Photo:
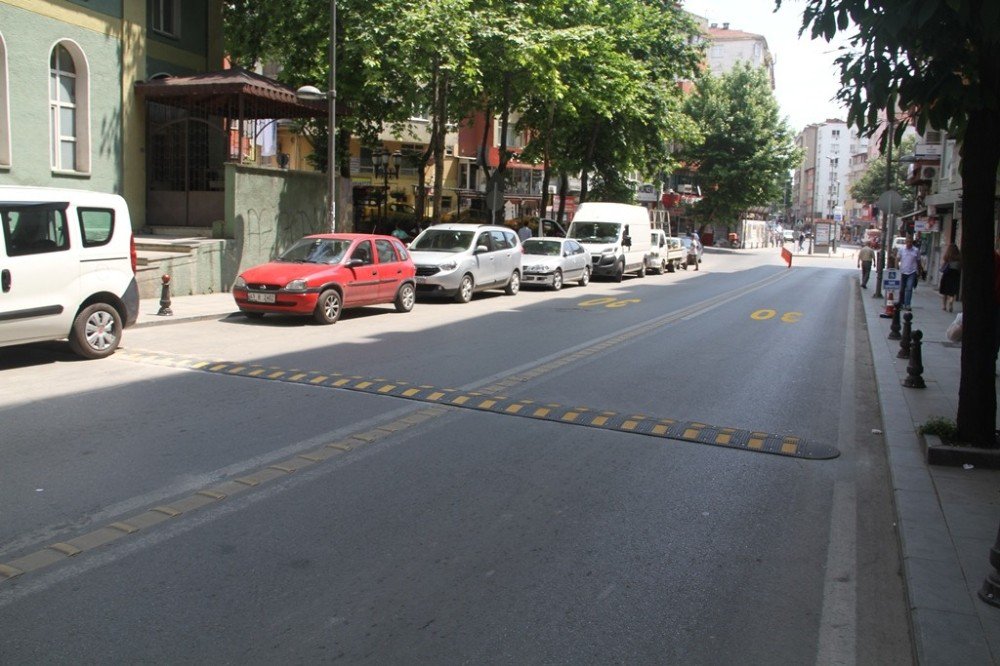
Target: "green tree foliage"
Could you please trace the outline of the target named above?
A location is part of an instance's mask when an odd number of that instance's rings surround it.
[[[806,0],[803,18],[803,30],[828,41],[839,31],[850,31],[850,48],[838,58],[842,83],[837,97],[849,106],[848,122],[872,134],[879,126],[879,111],[893,115],[903,108],[904,121],[912,122],[921,133],[929,127],[948,131],[961,142],[961,173],[963,182],[962,249],[963,342],[957,423],[962,439],[995,448],[996,404],[994,348],[995,304],[993,290],[996,185],[1000,151],[1000,3],[995,0]],[[904,127],[898,126],[893,138],[898,141]]]
[[[696,169],[701,180],[703,197],[691,212],[700,223],[717,223],[732,227],[748,208],[783,201],[783,185],[788,173],[801,161],[801,151],[795,147],[791,130],[779,114],[779,109],[764,70],[742,63],[721,77],[706,74],[697,80],[695,93],[686,100],[685,111],[697,123],[702,137],[700,141],[685,144],[679,155],[691,168]]]
[[[386,125],[404,140],[414,109],[430,114],[428,151],[410,158],[422,165],[434,164],[437,204],[443,182],[445,129],[482,112],[499,120],[500,167],[488,175],[499,184],[514,153],[504,142],[512,125],[533,137],[521,159],[542,162],[563,178],[572,173],[595,174],[602,186],[601,196],[622,196],[628,172],[657,173],[670,165],[667,145],[693,136],[693,123],[683,114],[676,79],[693,78],[701,56],[695,23],[677,4],[653,0],[559,0],[538,3],[515,0],[428,0],[420,4],[399,0],[338,0],[337,42],[338,141],[341,171],[348,176],[347,147],[352,135],[371,145]],[[282,66],[282,81],[294,87],[305,84],[322,85],[328,78],[329,2],[315,0],[229,0],[225,12],[227,47],[235,63],[250,66],[264,58]],[[326,120],[317,118],[304,126],[314,143],[318,167],[325,168]],[[482,126],[484,148],[492,123]]]
[[[886,190],[886,165],[887,159],[885,154],[881,154],[874,159],[868,162],[864,174],[852,185],[850,193],[855,200],[871,205],[875,204],[879,198]],[[913,188],[906,185],[905,181],[908,164],[896,163],[891,171],[891,177],[890,188],[898,192],[904,202],[903,211],[908,211],[913,209],[915,202],[915,193]],[[913,136],[902,141],[900,154],[912,154],[917,140]]]

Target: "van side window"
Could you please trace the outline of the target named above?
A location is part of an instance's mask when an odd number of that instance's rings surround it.
[[[49,206],[25,205],[23,206],[3,206],[0,210],[7,255],[12,257],[66,250],[70,246],[64,210]]]
[[[78,211],[84,247],[92,247],[107,244],[113,235],[114,227],[114,211],[109,209],[86,209],[82,208]]]

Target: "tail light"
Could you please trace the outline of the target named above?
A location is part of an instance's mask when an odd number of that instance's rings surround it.
[[[134,275],[136,273],[137,267],[137,254],[135,245],[134,234],[130,238],[130,255],[131,267]]]

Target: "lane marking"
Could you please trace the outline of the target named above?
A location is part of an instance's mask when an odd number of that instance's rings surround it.
[[[321,373],[194,358],[166,353],[120,349],[116,357],[137,362],[247,378],[303,384],[389,396],[426,403],[450,403],[466,409],[657,437],[663,440],[686,440],[701,444],[749,450],[751,440],[761,452],[804,458],[827,459],[840,455],[836,449],[788,437],[755,433],[729,428],[718,428],[706,424],[638,415],[624,416],[611,411],[550,404],[529,409],[536,401],[521,398],[517,400],[494,394],[539,376],[681,320],[693,318],[787,276],[780,273],[755,283],[632,327],[577,349],[571,348],[546,362],[505,377],[476,391],[437,388],[427,385],[413,386],[408,383],[330,373]],[[0,562],[0,583],[100,547],[245,492],[350,451],[360,444],[368,443],[442,415],[456,408],[433,405],[368,431],[353,434],[337,442],[331,442],[241,476],[195,491],[168,504],[156,506],[64,542],[57,542],[7,562]],[[579,420],[580,415],[594,412],[595,416]]]

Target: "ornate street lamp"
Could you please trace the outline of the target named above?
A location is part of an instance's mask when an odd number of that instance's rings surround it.
[[[398,150],[390,154],[390,153],[381,147],[374,150],[372,154],[372,161],[374,168],[374,174],[376,178],[381,174],[383,178],[383,182],[380,220],[383,230],[387,221],[388,207],[388,183],[390,170],[397,181],[402,162],[402,153]]]

